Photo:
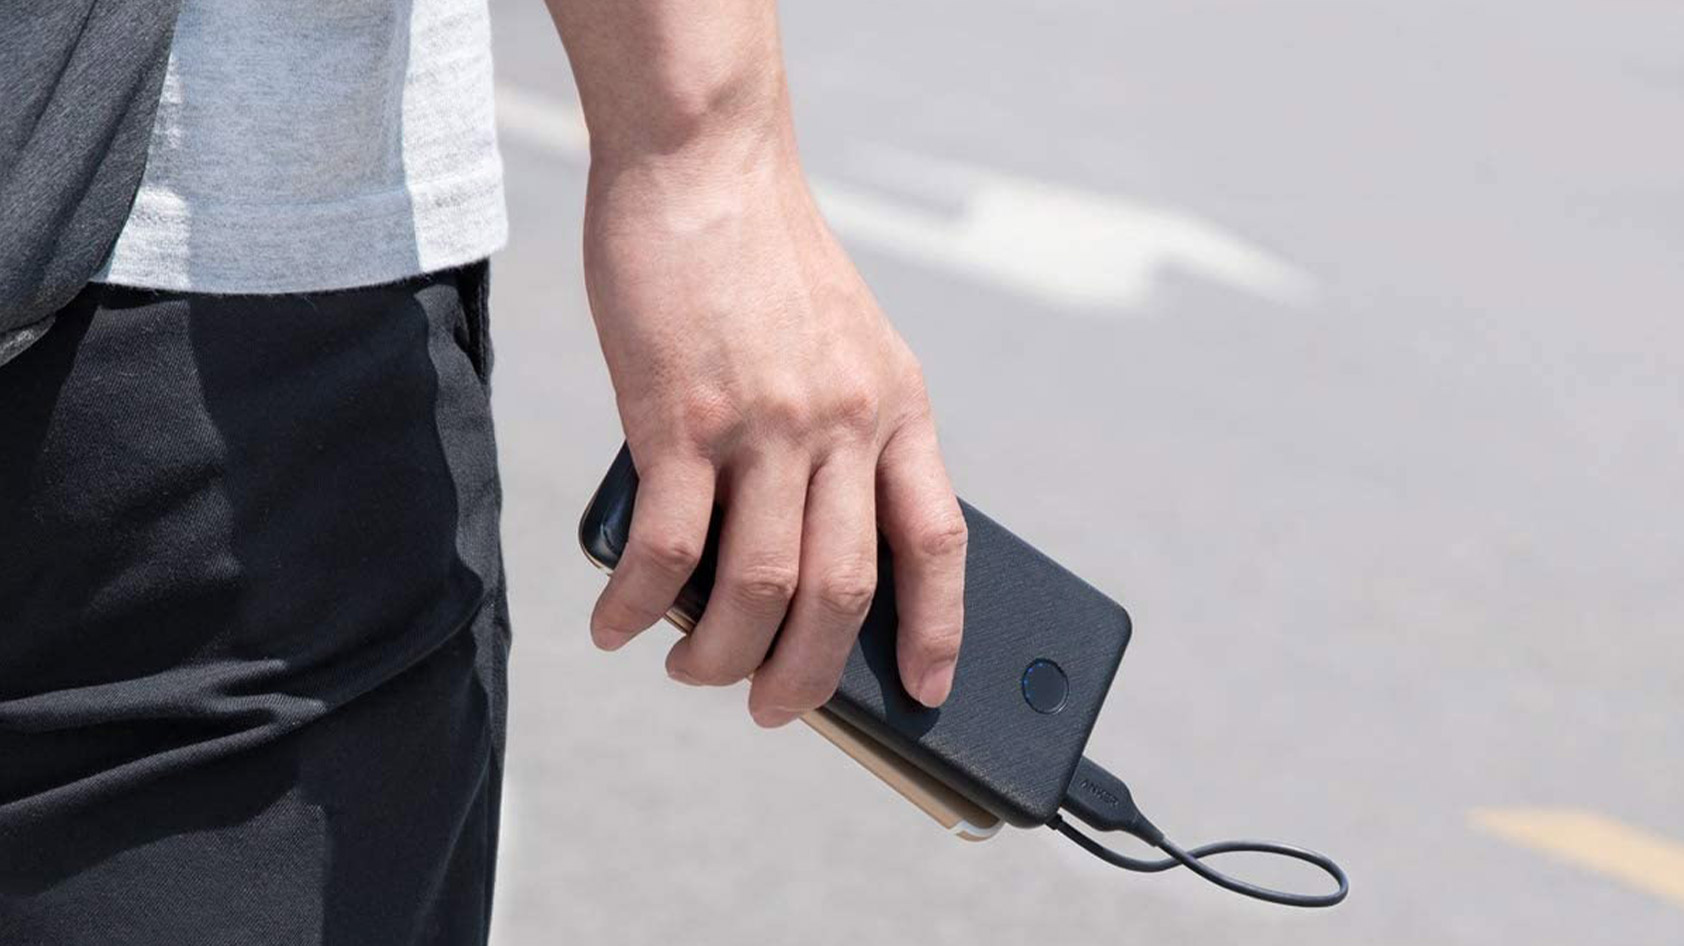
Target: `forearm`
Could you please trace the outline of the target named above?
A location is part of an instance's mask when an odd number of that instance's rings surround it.
[[[774,0],[546,0],[569,55],[591,136],[593,164],[614,166],[652,164],[677,170],[735,168],[769,159],[794,161],[794,148]]]

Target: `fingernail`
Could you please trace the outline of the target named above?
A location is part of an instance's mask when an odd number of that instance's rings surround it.
[[[681,669],[674,667],[668,668],[669,677],[675,681],[690,686],[695,687],[701,685],[699,681]]]
[[[918,681],[913,695],[926,706],[934,708],[941,705],[949,695],[952,686],[955,660],[947,659],[928,667]]]
[[[795,719],[798,714],[785,710],[773,708],[769,708],[751,712],[751,716],[758,725],[764,728],[776,728],[787,724]]]

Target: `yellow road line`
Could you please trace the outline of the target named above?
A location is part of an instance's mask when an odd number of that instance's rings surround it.
[[[1483,831],[1606,875],[1680,905],[1684,905],[1684,844],[1666,839],[1592,812],[1572,809],[1527,808],[1474,809],[1469,816],[1472,824]]]

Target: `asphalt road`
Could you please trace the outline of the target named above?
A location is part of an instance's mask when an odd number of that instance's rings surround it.
[[[514,238],[495,265],[496,392],[516,641],[508,794],[495,940],[499,945],[672,943],[1601,944],[1672,946],[1684,941],[1684,93],[1684,7],[1650,2],[936,2],[786,3],[786,37],[804,152],[833,222],[926,366],[959,492],[1130,607],[1137,633],[1089,750],[1129,780],[1156,823],[1188,842],[1238,835],[1278,836],[1337,854],[1355,882],[1348,905],[1329,913],[1295,912],[1238,900],[1179,873],[1144,878],[1110,870],[1046,831],[960,844],[799,725],[764,734],[747,719],[743,690],[694,692],[663,677],[664,629],[609,657],[590,648],[585,621],[602,580],[579,556],[573,525],[620,438],[582,292],[578,242],[584,163],[567,66],[538,0],[496,0],[494,13]],[[1314,876],[1249,864],[1265,879],[1314,883]]]

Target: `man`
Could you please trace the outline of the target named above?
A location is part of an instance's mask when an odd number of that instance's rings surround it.
[[[0,51],[52,88],[17,88],[0,192],[8,201],[0,418],[0,942],[8,944],[453,944],[485,941],[496,847],[508,630],[497,528],[500,499],[490,427],[486,262],[505,236],[484,0],[78,0],[76,5],[24,4],[25,24]],[[659,619],[696,563],[715,503],[725,510],[717,588],[702,624],[670,651],[667,672],[685,683],[725,686],[752,676],[748,712],[773,727],[828,699],[873,593],[879,527],[895,552],[901,674],[911,695],[932,707],[946,699],[960,640],[965,528],[941,461],[918,366],[819,217],[797,161],[772,0],[550,0],[592,132],[584,250],[588,293],[642,485],[628,550],[590,618],[595,643],[612,650]],[[135,125],[150,130],[143,163],[122,156]]]

